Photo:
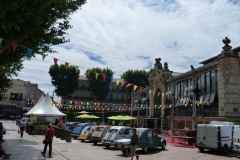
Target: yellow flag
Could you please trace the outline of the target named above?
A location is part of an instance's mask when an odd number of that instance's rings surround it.
[[[119,80],[116,81],[116,86],[118,86],[119,82]]]
[[[46,54],[42,54],[42,56],[43,62],[44,60],[47,55]]]
[[[137,86],[138,85],[134,85],[134,92],[136,90]]]
[[[152,90],[149,90],[149,94],[151,94]]]
[[[164,93],[162,93],[162,97],[164,97]]]
[[[1,37],[0,39],[0,43],[1,43],[3,39]]]
[[[76,72],[78,72],[79,68],[79,66],[75,66]]]
[[[96,77],[97,80],[99,73],[95,73]]]

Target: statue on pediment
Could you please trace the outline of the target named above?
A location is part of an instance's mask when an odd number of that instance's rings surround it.
[[[155,59],[156,63],[154,64],[155,68],[161,69],[162,71],[163,67],[162,69],[162,64],[160,63],[161,59],[162,58],[157,58]]]

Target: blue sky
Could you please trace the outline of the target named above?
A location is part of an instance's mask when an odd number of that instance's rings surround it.
[[[123,72],[129,69],[140,69],[150,70],[153,66],[155,62],[155,58],[161,58],[162,63],[167,62],[170,70],[177,72],[185,72],[190,70],[190,65],[196,67],[200,66],[199,62],[219,54],[222,50],[223,45],[222,40],[226,37],[231,39],[231,46],[235,47],[240,46],[240,15],[240,2],[236,0],[130,0],[88,0],[88,2],[77,12],[71,16],[72,29],[68,30],[68,34],[66,37],[70,39],[69,43],[52,47],[59,53],[49,54],[43,62],[40,56],[24,62],[24,68],[19,74],[17,78],[39,84],[39,88],[45,92],[53,93],[54,88],[51,84],[51,78],[48,73],[50,65],[54,64],[53,57],[59,59],[58,63],[64,64],[66,62],[80,67],[80,74],[83,75],[87,70],[94,67],[107,68],[112,68],[115,77],[119,77]]]

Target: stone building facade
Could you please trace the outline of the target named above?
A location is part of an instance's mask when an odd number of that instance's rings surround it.
[[[213,120],[228,121],[236,122],[234,123],[239,125],[240,121],[239,115],[240,111],[239,72],[239,59],[240,47],[232,49],[232,47],[228,44],[231,42],[227,37],[223,41],[224,45],[221,53],[200,63],[202,66],[194,69],[194,66],[190,65],[191,70],[185,73],[176,73],[169,70],[167,62],[166,61],[162,67],[161,58],[155,58],[156,62],[154,68],[150,70],[149,82],[150,84],[149,89],[155,94],[149,94],[149,113],[146,119],[154,122],[154,127],[158,127],[160,124],[163,129],[182,128],[186,127],[190,129],[195,129],[195,124],[208,123]],[[156,108],[160,108],[161,116],[155,116]]]

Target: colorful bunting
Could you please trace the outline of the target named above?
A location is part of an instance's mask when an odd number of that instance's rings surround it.
[[[89,76],[91,71],[92,70],[87,70],[87,75]]]
[[[32,49],[28,48],[27,47],[28,57],[31,58],[32,53]]]
[[[12,41],[12,46],[13,52],[15,52],[18,46],[18,44],[17,44],[13,42]]]
[[[47,55],[46,54],[42,54],[42,56],[43,62],[44,60]]]
[[[69,63],[65,62],[65,68],[67,71],[69,64]]]
[[[79,66],[75,66],[75,69],[77,73],[79,69]]]
[[[54,64],[57,65],[57,63],[58,59],[56,58],[54,58]]]
[[[126,87],[128,87],[132,85],[132,84],[129,83],[129,85],[128,83]]]
[[[137,88],[137,85],[134,85],[134,92]]]
[[[116,81],[116,86],[118,86],[119,82],[119,80]]]
[[[107,76],[103,75],[103,82],[106,82],[106,77]]]
[[[95,73],[96,79],[97,80],[99,73]]]
[[[123,87],[125,83],[124,80],[121,85]]]

